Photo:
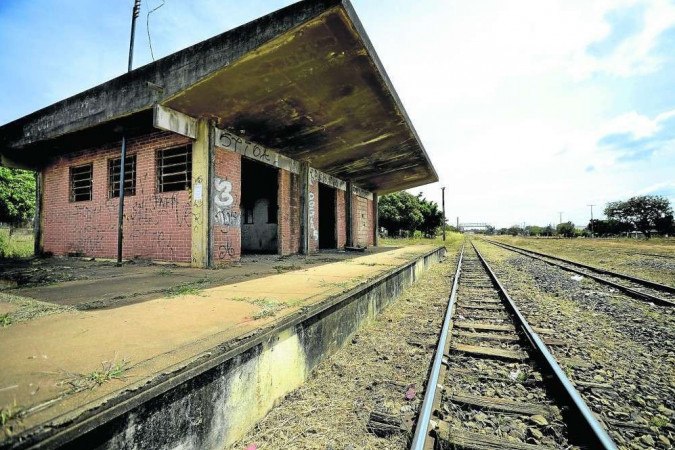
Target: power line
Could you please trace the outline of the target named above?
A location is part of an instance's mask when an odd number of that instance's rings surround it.
[[[165,0],[161,0],[162,2],[161,4],[148,12],[146,16],[146,28],[148,37],[149,47],[151,55],[151,57],[153,61],[155,60],[154,55],[151,39],[151,36],[149,24],[149,20],[150,14],[154,12],[160,8],[165,5]]]

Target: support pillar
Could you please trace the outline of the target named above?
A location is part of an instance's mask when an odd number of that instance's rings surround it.
[[[351,181],[347,181],[347,185],[346,196],[347,194],[346,203],[346,237],[347,247],[354,247],[354,234],[353,219],[354,215],[353,208],[353,185]]]
[[[378,205],[379,201],[379,197],[377,193],[373,192],[373,201],[372,205],[373,209],[373,227],[374,225],[373,233],[373,245],[377,247],[379,244],[379,213],[378,215],[379,210]]]
[[[192,145],[192,219],[191,266],[204,268],[209,266],[209,206],[210,200],[209,196],[210,172],[210,128],[206,120],[198,120],[196,137]]]
[[[309,190],[310,186],[309,179],[309,164],[306,162],[302,162],[300,168],[300,197],[301,221],[300,225],[301,237],[301,253],[305,255],[309,255],[310,224],[309,209]]]
[[[35,208],[34,225],[34,255],[39,256],[44,253],[43,240],[43,203],[44,187],[43,172],[38,170],[35,174],[36,188]]]

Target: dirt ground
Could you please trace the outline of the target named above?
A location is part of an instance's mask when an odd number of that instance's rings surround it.
[[[445,261],[434,266],[373,321],[363,326],[351,343],[320,364],[305,385],[290,394],[276,407],[246,436],[230,448],[245,449],[255,444],[257,449],[320,449],[345,450],[368,449],[407,449],[413,418],[423,398],[423,388],[447,303],[462,237],[456,234],[447,243],[448,250]],[[387,437],[379,437],[368,431],[367,422],[372,411],[381,412],[399,417],[406,429]]]
[[[503,236],[497,236],[496,239],[509,244],[550,254],[571,260],[627,274],[670,285],[675,287],[675,238],[653,238],[649,240],[626,238],[567,239],[549,238],[530,238]]]

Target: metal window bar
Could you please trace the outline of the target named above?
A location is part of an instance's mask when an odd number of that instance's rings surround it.
[[[120,174],[121,158],[108,160],[108,198],[116,198],[120,196]],[[125,178],[124,182],[125,196],[135,195],[136,191],[136,155],[127,155],[125,159]]]
[[[92,200],[93,165],[94,164],[90,163],[85,165],[70,168],[70,202],[87,201]]]
[[[162,150],[157,152],[157,181],[158,193],[184,190],[189,189],[191,184],[192,168],[191,145]]]

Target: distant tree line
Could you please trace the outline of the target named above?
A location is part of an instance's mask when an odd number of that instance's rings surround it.
[[[390,236],[406,235],[411,237],[417,231],[427,237],[435,237],[443,223],[443,214],[435,202],[426,200],[421,193],[416,196],[403,191],[382,196],[379,200],[378,209],[379,226],[385,228]]]
[[[586,236],[616,236],[633,232],[640,232],[648,239],[654,235],[670,236],[675,235],[675,222],[672,208],[668,199],[661,196],[646,195],[633,197],[625,201],[616,201],[607,203],[604,213],[608,219],[595,219],[589,222],[585,229],[581,230],[576,228],[572,222],[561,223],[554,227],[550,224],[546,226],[527,226],[523,228],[517,225],[507,228],[494,229],[490,227],[484,234],[540,236],[561,236],[565,237]]]

